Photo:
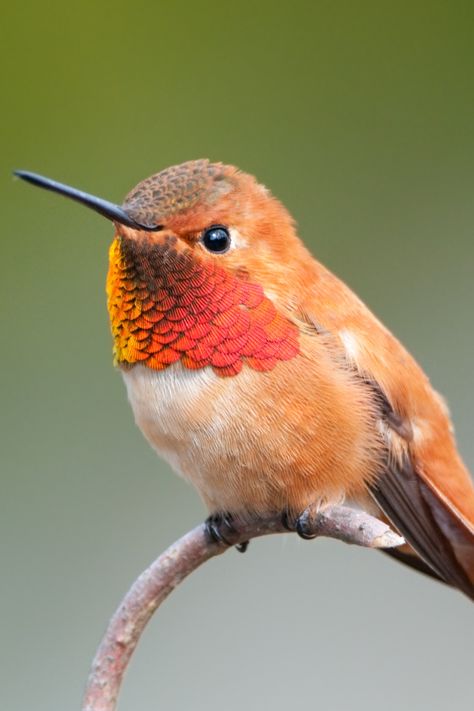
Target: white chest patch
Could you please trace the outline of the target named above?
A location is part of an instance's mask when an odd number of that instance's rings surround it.
[[[198,370],[190,370],[177,363],[161,371],[157,371],[138,364],[129,370],[122,371],[129,398],[137,424],[154,449],[169,462],[177,472],[189,478],[189,472],[186,460],[206,426],[210,411],[210,402],[222,383],[222,379],[215,375],[211,368],[205,368]]]

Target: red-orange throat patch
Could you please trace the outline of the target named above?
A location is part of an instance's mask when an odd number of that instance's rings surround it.
[[[174,237],[144,244],[136,240],[116,238],[110,247],[110,263],[107,281],[108,306],[114,340],[115,363],[126,366],[141,363],[151,368],[161,370],[178,361],[188,368],[195,369],[211,366],[218,375],[229,376],[239,373],[244,363],[256,370],[265,371],[272,370],[279,361],[291,359],[299,353],[298,328],[277,311],[271,300],[265,296],[262,287],[234,275],[211,259],[204,260],[193,254],[191,249],[179,250]]]

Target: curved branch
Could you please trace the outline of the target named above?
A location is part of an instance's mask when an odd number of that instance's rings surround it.
[[[225,552],[229,547],[217,543],[208,536],[205,524],[196,527],[173,544],[144,571],[132,586],[112,618],[93,662],[84,697],[83,711],[114,711],[123,677],[134,650],[147,623],[155,611],[172,591],[191,573],[209,559]],[[361,546],[377,548],[395,547],[404,543],[404,539],[397,535],[384,523],[366,513],[342,506],[332,506],[320,511],[308,509],[305,513],[303,522],[305,537],[327,536]],[[271,518],[249,522],[233,522],[233,530],[231,534],[226,533],[227,540],[234,546],[254,538],[275,533],[287,532],[279,515]]]

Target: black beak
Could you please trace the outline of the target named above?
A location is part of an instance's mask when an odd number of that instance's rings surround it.
[[[163,228],[159,225],[144,225],[137,222],[128,215],[122,207],[64,184],[55,181],[40,175],[27,171],[18,170],[14,171],[14,175],[32,184],[40,187],[63,195],[84,205],[100,214],[108,219],[132,228],[148,231],[157,231]]]

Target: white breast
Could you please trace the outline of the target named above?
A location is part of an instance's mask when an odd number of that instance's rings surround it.
[[[196,450],[206,431],[212,418],[212,400],[222,384],[222,379],[215,375],[211,368],[204,368],[197,370],[190,370],[177,363],[161,371],[154,370],[138,364],[129,370],[123,370],[123,376],[136,422],[147,439],[159,454],[166,459],[177,472],[189,479],[195,480],[198,462],[192,459],[192,452]]]

